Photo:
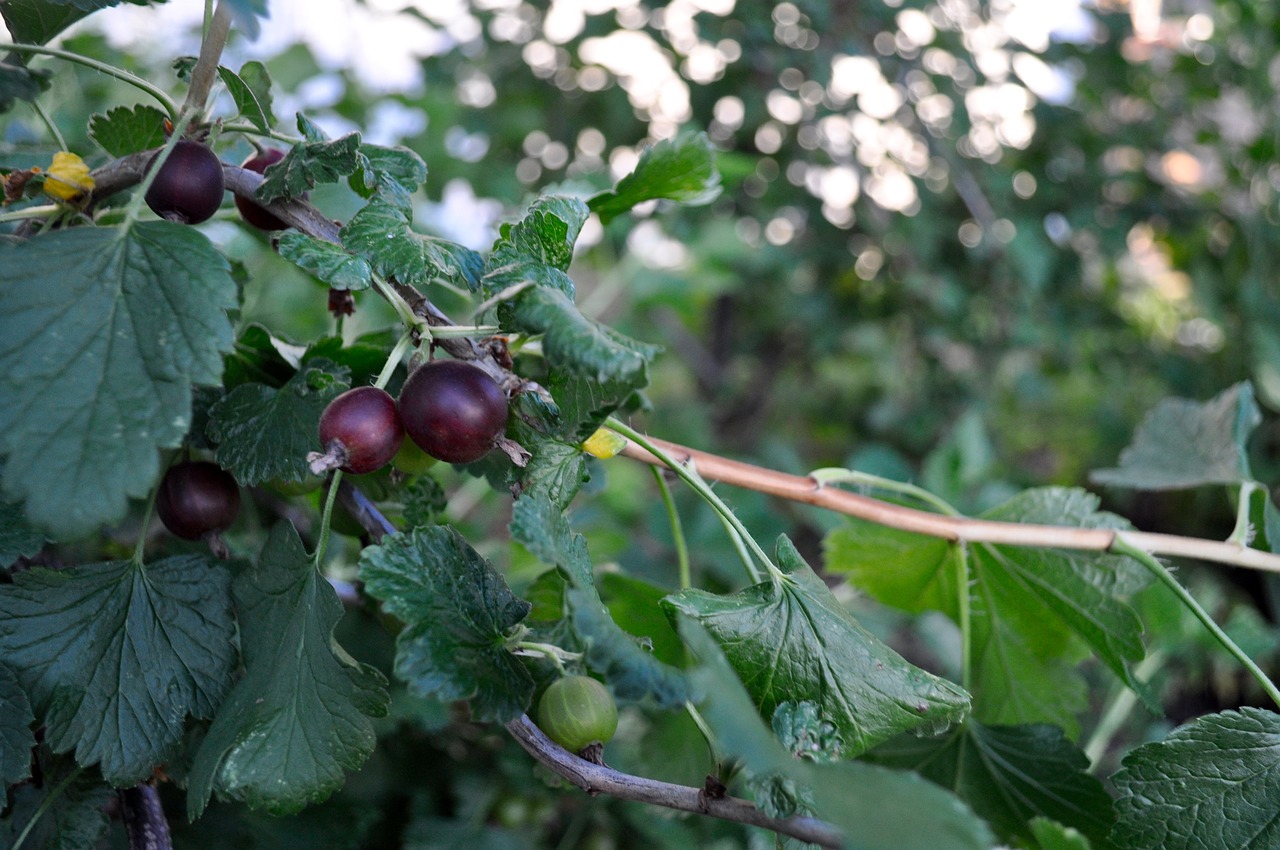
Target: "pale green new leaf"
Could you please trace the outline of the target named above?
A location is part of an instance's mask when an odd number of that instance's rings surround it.
[[[240,115],[264,133],[269,132],[276,119],[272,111],[271,79],[265,65],[257,61],[250,61],[243,65],[238,74],[223,66],[218,66],[218,73],[229,91]]]
[[[300,481],[311,475],[306,459],[308,453],[322,450],[318,436],[319,419],[326,405],[349,387],[349,371],[324,360],[310,360],[279,390],[261,383],[241,384],[211,408],[207,433],[217,443],[216,458],[218,464],[232,473],[241,484],[249,486],[269,480]]]
[[[1088,773],[1089,759],[1065,737],[1061,729],[1048,725],[988,726],[969,720],[945,736],[929,739],[902,736],[871,752],[868,758],[878,763],[915,772],[960,796],[1007,841],[1031,841],[1034,835],[1031,819],[1045,816],[1075,829],[1088,837],[1099,850],[1114,846],[1106,838],[1115,821],[1112,799],[1100,781]]]
[[[470,700],[473,718],[483,721],[507,722],[520,716],[529,706],[534,690],[533,678],[506,644],[530,610],[530,604],[511,593],[502,577],[454,530],[445,526],[424,526],[385,538],[381,545],[364,548],[361,557],[361,576],[370,595],[382,601],[384,610],[407,623],[397,638],[395,673],[416,693],[444,701]]]
[[[163,111],[149,105],[141,104],[132,107],[118,106],[105,113],[94,114],[89,121],[89,134],[110,156],[117,157],[162,146],[165,142],[164,122],[167,117]]]
[[[1119,796],[1116,805],[1119,822],[1111,837],[1124,850],[1270,850],[1280,845],[1280,715],[1248,706],[1239,710],[1203,716],[1173,731],[1164,741],[1144,745],[1128,754],[1114,780]]]
[[[388,702],[385,679],[376,669],[356,661],[334,640],[333,631],[343,609],[331,585],[319,574],[292,525],[281,523],[274,528],[256,564],[237,576],[233,587],[245,673],[218,712],[196,754],[188,779],[187,813],[193,819],[203,811],[214,789],[224,796],[276,814],[293,813],[328,796],[343,783],[344,771],[357,769],[373,751],[375,740],[372,718],[385,716]]]
[[[36,742],[31,726],[34,716],[30,701],[13,671],[4,664],[0,663],[0,788],[26,779],[30,774],[32,750]]]
[[[643,151],[634,170],[618,182],[613,191],[601,193],[592,197],[587,203],[591,211],[597,213],[604,224],[642,202],[659,199],[672,200],[688,206],[706,205],[721,193],[720,177],[715,164],[715,149],[705,133],[683,135],[673,140],[663,140]]]
[[[232,329],[225,310],[236,305],[236,288],[225,259],[197,229],[158,220],[126,229],[81,227],[55,231],[18,244],[0,243],[0,397],[0,453],[8,454],[3,483],[6,498],[24,501],[27,516],[38,526],[63,538],[84,534],[124,516],[128,499],[147,496],[160,472],[157,449],[178,447],[190,427],[192,384],[217,384],[223,369],[222,354],[232,347]]]
[[[862,627],[804,561],[785,535],[778,540],[777,557],[786,578],[766,581],[732,595],[721,596],[698,590],[685,590],[664,601],[670,610],[697,619],[719,643],[730,664],[740,676],[763,716],[770,717],[782,702],[812,701],[840,732],[850,755],[856,755],[904,731],[939,732],[963,717],[969,707],[969,696],[961,687],[912,665]]]
[[[46,743],[57,752],[73,751],[81,765],[100,764],[105,779],[120,787],[150,777],[154,766],[168,758],[183,736],[186,717],[211,717],[229,688],[235,662],[234,633],[225,568],[206,557],[189,555],[165,559],[142,568],[128,561],[89,564],[56,571],[36,568],[16,574],[13,584],[0,586],[0,656],[16,673],[46,728]]]
[[[1128,447],[1122,450],[1119,467],[1094,471],[1090,479],[1099,484],[1149,490],[1183,489],[1210,484],[1231,484],[1252,479],[1246,449],[1249,435],[1262,420],[1250,385],[1247,381],[1233,386],[1206,403],[1174,398],[1163,400],[1144,418]]]

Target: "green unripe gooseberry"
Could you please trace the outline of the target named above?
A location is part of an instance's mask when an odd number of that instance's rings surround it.
[[[546,689],[539,703],[537,714],[538,725],[547,736],[570,752],[579,753],[591,744],[603,744],[609,741],[617,729],[618,717],[616,704],[609,692],[601,682],[586,676],[567,676],[556,681]]]
[[[408,476],[417,476],[425,473],[437,464],[437,460],[429,455],[411,440],[404,440],[397,453],[390,461],[393,467]]]

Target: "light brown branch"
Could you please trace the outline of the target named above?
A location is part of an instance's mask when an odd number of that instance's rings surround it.
[[[1016,523],[944,516],[891,503],[819,483],[810,477],[793,475],[733,460],[652,437],[645,438],[680,463],[692,464],[701,477],[791,500],[820,507],[896,529],[954,541],[1109,552],[1119,540],[1156,555],[1193,558],[1280,573],[1280,556],[1232,543],[1156,533]],[[660,459],[631,442],[621,454],[652,465],[664,465]]]
[[[196,64],[192,70],[189,90],[183,105],[183,112],[195,112],[202,117],[203,112],[214,82],[217,78],[219,61],[229,34],[232,17],[230,7],[225,2],[218,2],[209,23]]]
[[[810,817],[771,818],[746,800],[727,796],[719,797],[708,795],[702,789],[654,780],[623,773],[579,758],[550,740],[525,714],[506,725],[508,731],[535,759],[566,780],[590,794],[604,793],[622,799],[647,803],[759,827],[827,848],[842,847],[842,836],[835,827],[823,821]]]

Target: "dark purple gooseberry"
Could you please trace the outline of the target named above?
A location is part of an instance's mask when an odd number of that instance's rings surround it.
[[[190,540],[199,540],[210,534],[223,531],[232,525],[238,513],[240,502],[239,488],[233,477],[214,463],[201,461],[174,464],[165,474],[156,495],[155,506],[162,523],[176,536]]]
[[[145,196],[146,203],[156,214],[168,220],[185,224],[195,224],[208,220],[221,205],[225,186],[221,162],[210,148],[197,142],[184,139],[177,143],[157,173]]]
[[[400,416],[406,432],[415,443],[432,457],[451,463],[468,463],[479,459],[489,452],[503,432],[508,418],[508,399],[496,381],[480,368],[464,361],[452,360],[436,360],[419,367],[406,380],[399,397]]]
[[[265,231],[285,230],[289,225],[260,205],[236,194],[234,199],[236,207],[244,220],[252,226]],[[242,163],[243,168],[261,174],[270,166],[282,160],[285,154],[281,149],[267,148],[258,153],[253,154]]]
[[[405,435],[394,399],[382,389],[371,386],[363,386],[346,391],[330,402],[323,412],[319,422],[319,438],[325,454],[312,457],[312,471],[318,473],[335,467],[352,474],[363,474],[375,471],[388,463],[399,451]]]

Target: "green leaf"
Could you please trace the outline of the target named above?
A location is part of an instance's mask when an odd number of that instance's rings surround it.
[[[530,604],[513,595],[500,575],[452,527],[427,526],[385,538],[382,545],[363,549],[360,566],[367,593],[382,601],[384,610],[407,624],[398,637],[394,672],[418,694],[444,700],[470,700],[474,719],[505,723],[519,716],[530,704],[535,684],[522,663],[509,650],[508,641],[530,610]]]
[[[0,664],[0,787],[14,784],[27,778],[31,772],[32,749],[37,743],[31,726],[35,719],[30,701],[13,671],[4,664]]]
[[[685,659],[684,647],[659,603],[668,594],[667,590],[625,573],[617,572],[604,572],[597,579],[597,589],[612,618],[624,631],[639,638],[659,661],[674,667],[683,666]]]
[[[552,395],[558,408],[558,432],[564,440],[578,445],[591,436],[606,419],[630,400],[637,397],[636,392],[647,383],[647,371],[630,378],[620,377],[605,382],[559,369],[551,375],[545,386]]]
[[[370,198],[375,192],[392,192],[398,195],[403,194],[404,199],[427,180],[427,165],[417,153],[403,146],[388,147],[364,143],[360,148],[368,163],[367,169],[355,176],[357,185],[352,187],[359,192],[362,185],[366,190],[360,194]]]
[[[333,141],[313,139],[295,144],[280,161],[269,167],[264,174],[264,181],[254,195],[261,203],[268,203],[283,198],[298,198],[320,183],[333,183],[362,167],[366,161],[360,150],[361,142],[359,133],[351,133]],[[299,129],[304,131],[309,122],[299,113]]]
[[[21,504],[0,500],[0,567],[6,567],[20,558],[33,556],[44,547],[46,540],[44,534],[30,524],[23,514]]]
[[[726,754],[737,758],[753,778],[757,805],[778,815],[786,815],[761,795],[773,791],[778,802],[797,804],[794,811],[809,811],[843,830],[846,850],[987,850],[995,842],[987,826],[956,796],[917,776],[859,762],[813,764],[794,759],[768,730],[757,713],[751,699],[713,637],[697,621],[680,616],[679,633],[699,658],[698,668],[691,672],[699,710],[713,731],[719,748]],[[902,815],[903,800],[911,800],[910,816]]]
[[[635,700],[649,697],[664,707],[678,708],[688,697],[687,682],[680,671],[662,662],[618,626],[601,600],[595,585],[592,565],[584,536],[571,531],[564,513],[544,495],[528,495],[516,500],[510,526],[512,537],[545,563],[559,567],[569,580],[564,595],[565,614],[571,621],[574,632],[583,643],[587,665],[605,678],[620,698]]]
[[[0,822],[0,846],[11,847],[30,825],[22,846],[31,850],[81,850],[97,847],[109,824],[104,808],[116,794],[91,773],[77,768],[72,759],[52,757],[42,750],[40,760],[43,782],[41,788],[27,783],[12,789],[13,803]]]
[[[144,567],[128,562],[93,563],[56,571],[36,568],[16,574],[13,585],[0,586],[0,656],[14,670],[46,727],[46,742],[57,752],[73,750],[80,765],[100,764],[104,777],[115,786],[129,785],[150,776],[155,765],[167,759],[183,736],[186,717],[210,718],[228,690],[235,662],[234,637],[225,569],[205,556],[171,557]]]
[[[1252,479],[1247,456],[1247,438],[1262,419],[1250,385],[1247,381],[1232,387],[1210,401],[1202,403],[1178,398],[1165,399],[1156,405],[1139,426],[1130,445],[1122,451],[1119,467],[1094,471],[1090,479],[1099,484],[1148,490],[1184,489],[1209,484],[1232,484]]]
[[[1125,757],[1121,770],[1112,778],[1119,794],[1116,805],[1119,822],[1111,835],[1116,844],[1128,850],[1205,850],[1211,848],[1258,850],[1280,846],[1280,715],[1246,706],[1239,710],[1203,716],[1173,731],[1164,741],[1143,745]]]
[[[30,69],[22,65],[9,62],[0,62],[0,112],[8,111],[16,100],[35,102],[41,93],[50,87],[51,72],[44,69]]]
[[[218,72],[236,105],[239,114],[264,133],[268,133],[276,120],[272,110],[271,80],[265,65],[257,61],[250,61],[243,65],[238,74],[225,67],[219,66]]]
[[[1080,655],[1079,637],[1126,683],[1139,688],[1128,667],[1144,656],[1140,620],[1124,600],[1147,584],[1150,576],[1131,560],[1110,555],[982,544],[969,547],[974,716],[993,725],[1046,722],[1073,729],[1084,698],[1084,680],[1070,668]],[[947,542],[854,520],[829,534],[824,546],[829,571],[847,574],[850,581],[882,602],[913,612],[940,610],[958,622],[957,550]],[[1127,528],[1124,519],[1097,510],[1098,498],[1078,489],[1042,488],[1024,492],[983,515],[983,519],[1092,528]]]
[[[494,270],[518,261],[532,262],[565,271],[572,261],[574,245],[588,216],[588,206],[578,199],[558,196],[546,196],[533,201],[520,221],[503,227],[501,236],[488,263],[488,270]]]
[[[552,439],[546,439],[532,447],[532,456],[525,468],[521,480],[523,494],[531,495],[538,494],[544,495],[551,503],[562,509],[568,506],[581,487],[590,477],[587,467],[586,456],[579,446],[565,443]]]
[[[221,795],[279,815],[292,813],[327,797],[343,783],[344,769],[357,769],[373,751],[375,739],[371,718],[385,716],[388,702],[385,679],[374,668],[351,659],[332,634],[343,608],[330,584],[319,574],[292,525],[281,523],[274,528],[256,564],[237,576],[233,586],[245,673],[219,711],[196,754],[188,779],[187,813],[192,820],[203,811],[215,786]]]
[[[427,475],[419,475],[402,493],[402,500],[404,504],[404,519],[407,527],[412,528],[417,526],[442,524],[445,519],[448,500],[448,495],[438,481]]]
[[[1073,828],[1068,827],[1043,817],[1036,817],[1030,822],[1032,833],[1040,850],[1092,850],[1092,843],[1082,834]]]
[[[284,385],[295,373],[300,363],[297,354],[297,347],[275,336],[265,326],[250,323],[244,327],[235,343],[232,354],[225,359],[224,386],[231,390],[244,383],[259,382],[276,387]]]
[[[775,709],[770,722],[772,730],[777,738],[793,757],[824,763],[841,760],[843,753],[843,741],[834,723],[823,717],[817,704],[809,701],[783,702]]]
[[[326,361],[310,361],[286,384],[278,390],[263,384],[253,383],[239,385],[211,409],[208,435],[217,443],[216,462],[231,472],[242,485],[249,486],[269,480],[300,481],[311,475],[306,459],[308,452],[320,450],[318,432],[320,416],[330,401],[349,388],[349,372]]]
[[[142,104],[131,107],[120,106],[109,110],[106,114],[96,113],[89,120],[89,135],[112,157],[122,157],[128,154],[162,146],[165,142],[164,129],[165,113],[154,107]]]
[[[591,211],[597,213],[604,225],[646,200],[665,199],[691,206],[705,205],[718,197],[721,191],[720,176],[715,165],[715,149],[705,133],[686,133],[673,140],[664,140],[644,150],[633,172],[620,180],[612,191],[593,196],[587,203]]]
[[[340,245],[316,238],[291,228],[280,235],[277,248],[281,255],[331,287],[346,290],[364,290],[371,285],[372,267],[365,258],[352,255]]]
[[[228,6],[233,13],[240,29],[248,39],[253,40],[259,36],[260,32],[259,18],[265,18],[269,17],[267,0],[227,0]]]
[[[1112,847],[1106,837],[1115,821],[1112,800],[1099,780],[1088,774],[1089,760],[1056,727],[1045,725],[990,727],[970,720],[943,737],[924,739],[902,736],[868,754],[873,762],[915,772],[962,797],[1006,842],[1031,841],[1035,837],[1029,821],[1039,815],[1074,828],[1089,838],[1099,850]]]
[[[158,220],[126,229],[81,227],[55,231],[16,245],[0,243],[0,392],[6,400],[0,407],[0,453],[7,454],[3,491],[8,498],[25,501],[26,514],[37,526],[65,538],[80,535],[125,516],[128,498],[146,497],[159,474],[158,449],[179,446],[191,423],[191,384],[216,384],[222,375],[222,354],[232,347],[232,328],[224,310],[236,305],[236,289],[225,260],[197,229]]]
[[[512,302],[511,325],[513,329],[532,334],[543,334],[543,351],[552,369],[565,370],[592,381],[603,383],[619,383],[635,390],[647,384],[647,366],[661,348],[633,340],[582,315],[572,300],[561,291],[545,287],[534,287],[520,292]]]
[[[0,6],[0,13],[14,42],[33,44],[44,44],[67,27],[99,8],[115,4],[114,2],[56,3],[45,0],[5,0]]]
[[[403,210],[380,198],[376,198],[355,214],[342,230],[340,236],[348,249],[367,259],[379,273],[410,285],[424,285],[436,280],[446,280],[473,290],[478,287],[481,262],[478,254],[460,245],[413,231],[409,219]]]
[[[690,588],[666,599],[668,610],[696,618],[715,638],[751,694],[763,716],[770,717],[783,702],[812,701],[839,730],[852,757],[904,731],[936,732],[961,719],[969,708],[969,696],[962,688],[912,665],[862,627],[804,561],[789,540],[783,535],[776,546],[779,565],[787,578],[767,581],[725,597]]]

